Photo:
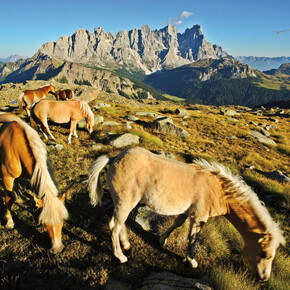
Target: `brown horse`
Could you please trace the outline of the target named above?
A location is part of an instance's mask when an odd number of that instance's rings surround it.
[[[269,279],[273,260],[277,247],[285,242],[277,224],[272,220],[267,210],[262,204],[256,195],[244,181],[238,176],[233,175],[229,169],[217,163],[209,163],[203,160],[197,161],[192,164],[187,164],[156,155],[142,148],[136,148],[123,151],[114,158],[110,158],[106,155],[100,157],[92,164],[89,174],[89,190],[91,202],[94,205],[101,203],[103,192],[99,177],[101,171],[106,164],[110,164],[107,175],[107,182],[114,204],[114,213],[109,225],[112,232],[112,243],[115,256],[123,263],[127,261],[127,257],[121,251],[120,240],[125,250],[130,248],[130,244],[127,237],[125,222],[132,209],[140,202],[145,203],[156,212],[163,215],[178,215],[173,225],[161,235],[160,241],[163,245],[172,231],[183,224],[189,216],[190,222],[188,248],[186,258],[193,267],[197,267],[197,263],[194,259],[193,251],[196,240],[202,225],[211,217],[224,215],[242,235],[245,244],[243,253],[260,279],[265,281]]]
[[[54,97],[55,96],[57,100],[66,100],[73,99],[74,97],[74,92],[70,89],[66,89],[64,90],[59,90],[54,93]]]
[[[33,104],[39,101],[44,98],[46,98],[49,92],[55,93],[55,87],[52,85],[46,85],[48,86],[44,86],[35,90],[26,90],[21,93],[19,97],[18,102],[20,110],[21,110],[24,108],[26,111],[28,116],[30,116],[30,109],[32,105]]]
[[[14,222],[11,213],[11,207],[16,197],[13,191],[14,180],[20,178],[30,179],[32,187],[36,190],[42,209],[39,219],[40,222],[46,226],[52,242],[52,250],[56,253],[61,251],[63,247],[61,236],[64,218],[65,219],[69,216],[63,201],[64,196],[58,196],[58,191],[53,179],[49,166],[45,144],[41,140],[37,132],[24,122],[18,117],[12,114],[0,114],[0,176],[2,177],[6,195],[5,200],[6,211],[5,216],[7,221],[6,228],[10,229],[14,228]]]
[[[93,130],[94,122],[94,115],[90,108],[88,104],[79,100],[69,100],[65,102],[45,99],[37,103],[32,107],[30,120],[33,128],[36,129],[38,128],[38,124],[42,127],[44,136],[48,139],[48,138],[44,131],[53,139],[55,139],[51,133],[48,126],[48,119],[56,123],[60,123],[61,124],[70,122],[70,132],[68,138],[68,143],[71,143],[71,135],[78,137],[76,130],[77,122],[81,120],[82,118],[86,118],[87,123],[86,128],[90,134]]]

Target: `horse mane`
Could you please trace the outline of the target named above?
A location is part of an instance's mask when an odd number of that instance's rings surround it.
[[[193,163],[216,175],[222,183],[224,189],[227,196],[230,196],[237,199],[241,203],[248,202],[255,213],[260,220],[264,225],[266,230],[266,234],[270,234],[274,240],[284,245],[285,240],[280,229],[279,228],[278,224],[274,222],[266,208],[260,200],[255,192],[245,182],[240,175],[236,175],[227,167],[219,163],[215,162],[209,162],[203,159],[195,160]]]
[[[94,124],[94,115],[90,107],[86,102],[80,101],[79,100],[80,106],[80,108],[83,113],[86,117],[87,118],[88,118],[91,124]]]
[[[52,84],[47,84],[49,85],[44,85],[39,88],[40,89],[47,87],[53,86],[54,87]]]
[[[58,224],[68,217],[68,213],[62,201],[58,197],[58,190],[54,182],[48,166],[48,161],[46,147],[40,138],[37,132],[22,120],[18,120],[19,125],[23,128],[27,136],[27,141],[32,151],[32,153],[35,159],[35,165],[33,173],[30,181],[33,188],[35,188],[38,194],[38,198],[43,199],[43,208],[39,218],[40,223],[53,225]]]

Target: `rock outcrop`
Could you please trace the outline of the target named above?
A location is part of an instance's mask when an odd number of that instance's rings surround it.
[[[175,26],[169,25],[162,29],[152,31],[147,24],[140,29],[135,29],[128,31],[122,30],[116,34],[109,33],[105,33],[102,28],[96,28],[94,33],[84,29],[80,29],[70,36],[63,36],[55,42],[50,42],[45,44],[39,49],[38,54],[44,54],[51,57],[72,62],[77,62],[102,67],[114,67],[118,69],[124,68],[130,71],[140,71],[147,74],[166,68],[172,68],[191,63],[199,59],[212,58],[218,58],[228,55],[221,48],[206,41],[200,25],[196,25],[180,34]]]

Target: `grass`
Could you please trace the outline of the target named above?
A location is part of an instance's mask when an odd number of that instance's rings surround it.
[[[169,100],[177,102],[181,102],[185,100],[185,99],[175,96],[174,96],[167,94],[163,94],[164,97]]]
[[[200,267],[194,270],[182,262],[186,247],[188,223],[172,233],[166,246],[160,248],[157,236],[139,231],[129,224],[128,229],[132,248],[127,254],[130,262],[121,265],[113,256],[108,223],[112,214],[112,208],[92,207],[89,203],[86,181],[89,167],[96,158],[104,153],[117,154],[122,150],[113,148],[106,142],[108,133],[119,134],[129,132],[140,136],[140,146],[153,150],[161,149],[175,155],[180,161],[189,162],[196,158],[218,161],[232,168],[235,173],[240,173],[262,200],[275,220],[279,222],[287,242],[289,241],[290,229],[288,221],[289,205],[289,185],[271,180],[263,173],[277,169],[287,174],[290,170],[287,125],[287,120],[278,116],[279,122],[274,124],[278,129],[270,129],[271,136],[279,143],[276,148],[265,147],[249,136],[248,131],[253,128],[249,121],[257,123],[270,123],[267,117],[244,112],[234,121],[220,114],[218,108],[200,105],[198,113],[193,110],[196,106],[183,105],[190,113],[190,117],[186,119],[187,125],[183,125],[183,118],[175,114],[176,104],[169,102],[160,102],[156,105],[149,105],[132,101],[124,103],[111,102],[108,95],[104,95],[102,101],[109,102],[111,107],[102,109],[95,113],[104,116],[105,121],[111,120],[123,124],[120,128],[97,126],[96,130],[90,137],[86,131],[78,130],[79,139],[72,138],[72,145],[67,144],[68,127],[59,125],[51,126],[52,133],[56,138],[56,142],[65,146],[61,151],[51,148],[48,154],[60,192],[66,193],[66,205],[70,215],[64,226],[63,237],[65,248],[62,253],[55,255],[49,252],[50,241],[42,226],[38,224],[38,213],[34,207],[33,202],[27,193],[30,189],[29,181],[20,180],[21,198],[13,207],[13,215],[16,226],[14,230],[9,231],[4,228],[4,222],[0,226],[0,289],[90,289],[103,287],[112,279],[132,284],[135,289],[143,279],[154,271],[169,271],[184,277],[201,278],[216,289],[289,289],[289,246],[281,247],[278,251],[273,264],[272,278],[267,283],[260,283],[251,273],[242,257],[243,242],[238,232],[224,217],[210,219],[203,228],[196,246],[196,258]],[[152,131],[143,125],[154,120],[149,116],[140,116],[141,124],[133,123],[130,130],[125,127],[126,116],[138,111],[165,112],[165,108],[170,109],[169,114],[174,123],[182,127],[190,133],[189,137],[181,138]],[[4,98],[0,100],[1,105],[13,100],[19,93],[19,89],[11,89],[0,91]],[[159,232],[165,229],[173,220],[169,218],[160,225]],[[101,145],[101,149],[97,151],[91,148],[96,143]],[[5,208],[0,202],[1,218]],[[245,170],[249,166],[254,166],[255,170]],[[30,87],[38,84],[29,83]],[[103,182],[106,175],[102,175]],[[3,189],[1,182],[1,194]]]

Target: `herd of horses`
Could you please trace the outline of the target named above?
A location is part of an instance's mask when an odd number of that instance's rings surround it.
[[[26,90],[21,93],[18,100],[20,110],[24,109],[30,118],[31,126],[36,130],[40,129],[43,133],[46,139],[50,138],[55,139],[51,133],[48,126],[48,120],[61,124],[70,122],[70,132],[68,138],[68,143],[71,143],[71,135],[78,137],[76,130],[77,123],[84,118],[86,119],[86,128],[90,134],[93,130],[94,122],[94,115],[88,104],[82,101],[74,99],[74,92],[69,89],[55,91],[55,87],[52,85],[47,85],[35,90]],[[48,93],[52,93],[56,98],[56,100],[52,100],[47,98]]]
[[[200,230],[210,217],[225,216],[240,233],[244,241],[243,253],[253,271],[257,274],[259,279],[265,281],[269,279],[273,260],[278,247],[285,242],[279,227],[272,219],[268,211],[248,185],[238,176],[233,174],[229,169],[218,163],[210,163],[204,160],[199,160],[189,164],[159,156],[145,149],[137,147],[125,150],[113,158],[106,155],[101,156],[92,164],[88,173],[88,190],[92,205],[101,204],[103,191],[100,179],[100,173],[105,166],[109,165],[106,178],[108,186],[114,205],[113,215],[109,225],[112,236],[112,244],[114,255],[123,263],[127,261],[127,257],[123,254],[122,248],[127,251],[130,247],[125,222],[129,214],[139,202],[146,204],[154,211],[160,214],[177,216],[174,222],[160,237],[160,243],[165,244],[168,237],[174,229],[180,226],[189,218],[190,223],[188,237],[188,246],[185,260],[189,262],[193,268],[198,266],[194,256],[194,247]],[[45,145],[36,130],[40,126],[46,136],[45,132],[53,139],[46,120],[50,119],[58,123],[71,122],[69,138],[70,144],[72,135],[76,136],[76,123],[84,116],[87,120],[87,128],[91,133],[93,125],[94,115],[87,104],[71,98],[69,94],[64,101],[46,99],[48,92],[56,94],[54,86],[46,86],[34,91],[24,91],[19,98],[19,107],[25,109],[30,118],[32,128],[19,117],[11,113],[0,113],[0,174],[2,178],[5,191],[4,203],[6,207],[6,228],[10,229],[14,227],[14,223],[11,213],[11,207],[16,198],[13,189],[14,180],[20,178],[30,179],[31,185],[37,194],[38,204],[42,209],[38,220],[47,228],[52,244],[53,253],[61,252],[63,248],[62,239],[62,231],[64,220],[68,218],[68,213],[64,203],[64,195],[60,194],[53,179]]]

